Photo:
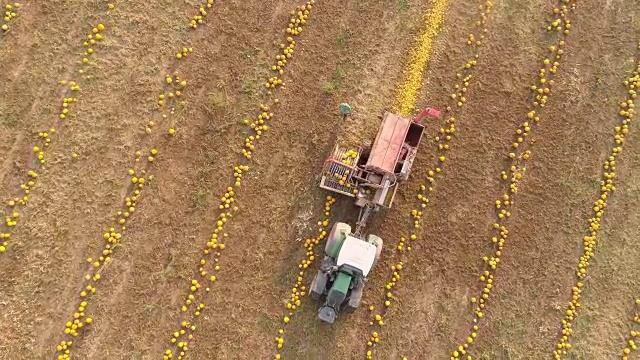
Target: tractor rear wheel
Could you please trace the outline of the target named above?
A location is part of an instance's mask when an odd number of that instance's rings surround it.
[[[310,286],[310,295],[312,299],[318,301],[324,293],[328,279],[326,274],[322,270],[318,270],[318,271],[313,280]]]
[[[345,307],[345,311],[349,313],[351,313],[355,311],[359,306],[360,305],[363,294],[364,286],[364,282],[360,281],[359,281],[357,286],[352,290],[348,301]]]
[[[351,226],[345,223],[339,222],[334,224],[327,238],[325,248],[325,253],[329,256],[333,258],[337,258],[339,251],[343,241],[351,232]]]

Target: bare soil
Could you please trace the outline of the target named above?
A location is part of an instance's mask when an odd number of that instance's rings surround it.
[[[193,32],[185,26],[201,4],[194,2],[119,2],[111,12],[102,1],[53,0],[46,2],[25,2],[9,31],[0,38],[0,199],[14,198],[27,169],[37,133],[52,126],[61,100],[58,81],[69,77],[82,57],[82,39],[98,21],[106,25],[104,45],[93,54],[92,79],[84,84],[75,113],[58,132],[49,151],[50,157],[12,235],[11,247],[0,258],[0,359],[52,359],[66,322],[77,307],[87,261],[103,245],[102,235],[124,198],[135,151],[155,142],[164,144],[151,170],[155,176],[131,219],[125,237],[87,310],[96,322],[74,345],[73,356],[82,359],[148,359],[161,357],[181,319],[180,309],[200,258],[200,252],[215,227],[218,198],[225,191],[244,136],[241,122],[257,110],[259,95],[293,9],[303,2],[290,0],[217,1],[202,26]],[[358,1],[317,1],[284,77],[286,84],[269,130],[259,144],[251,167],[236,198],[242,208],[225,230],[230,236],[220,262],[219,280],[208,295],[187,357],[194,359],[269,359],[275,354],[275,339],[304,249],[302,241],[315,235],[327,193],[317,188],[319,169],[336,140],[355,145],[376,135],[381,111],[390,108],[415,36],[422,28],[431,3],[414,0]],[[537,141],[510,220],[513,232],[496,276],[496,286],[472,355],[480,359],[536,359],[549,357],[558,337],[564,304],[568,300],[583,237],[604,158],[612,144],[617,102],[625,98],[620,82],[627,76],[640,30],[640,11],[635,0],[612,0],[601,3],[579,2],[553,96],[535,136]],[[513,132],[526,112],[531,86],[548,45],[544,26],[554,5],[541,0],[495,2],[467,101],[457,120],[457,134],[423,219],[423,235],[407,256],[408,265],[395,294],[398,300],[389,311],[375,357],[382,359],[446,359],[468,333],[481,258],[492,246],[487,233],[492,221],[492,203],[501,190],[499,177]],[[618,188],[606,212],[603,233],[583,298],[571,357],[577,359],[612,359],[624,345],[640,273],[636,264],[638,228],[640,145],[633,123],[618,165]],[[286,329],[284,359],[359,359],[365,356],[371,314],[365,307],[328,328],[315,319],[317,304],[306,298]],[[478,1],[451,1],[426,70],[418,106],[444,107],[457,73],[467,59],[466,37],[475,27]],[[402,189],[391,211],[374,216],[370,229],[392,247],[407,224],[415,193],[435,158],[433,137],[444,121],[431,121],[411,178]],[[145,135],[144,125],[155,116],[155,105],[166,75],[177,70],[190,82],[184,97],[187,102],[174,116],[175,137],[168,141],[159,134]],[[391,259],[386,256],[370,277],[364,303],[379,306]],[[353,223],[358,211],[349,199],[339,197],[331,220]],[[353,119],[344,124],[336,107],[345,100],[356,110]],[[191,57],[178,61],[174,53],[184,45],[195,48]]]

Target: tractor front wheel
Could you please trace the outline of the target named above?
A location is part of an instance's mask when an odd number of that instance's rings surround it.
[[[351,226],[345,223],[339,222],[334,224],[327,238],[325,248],[325,253],[329,256],[335,259],[338,255],[341,246],[343,241],[351,232]]]
[[[374,261],[372,267],[373,268],[378,261],[381,255],[383,243],[383,240],[379,237],[375,235],[371,234],[367,236],[367,242],[375,246],[376,246],[376,253]]]

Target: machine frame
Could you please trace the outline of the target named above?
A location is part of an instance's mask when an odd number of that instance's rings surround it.
[[[383,243],[381,238],[372,234],[365,236],[363,232],[368,219],[372,212],[392,206],[399,183],[407,180],[424,133],[424,127],[421,122],[426,116],[439,117],[439,110],[427,108],[414,118],[403,117],[386,111],[382,118],[382,122],[372,146],[362,146],[352,150],[336,145],[324,163],[319,187],[354,198],[355,203],[360,209],[355,231],[351,233],[351,226],[345,223],[335,223],[327,238],[325,248],[325,256],[309,290],[311,297],[316,300],[324,299],[324,303],[318,312],[318,318],[324,322],[333,324],[340,311],[352,312],[359,306],[367,276],[380,257]],[[352,109],[347,104],[341,104],[340,108],[345,118]]]

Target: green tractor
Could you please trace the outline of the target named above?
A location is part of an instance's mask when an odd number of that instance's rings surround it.
[[[383,208],[391,208],[399,183],[407,180],[424,131],[421,121],[428,116],[439,117],[439,110],[427,108],[414,118],[409,118],[387,112],[383,115],[381,127],[372,145],[351,149],[343,148],[337,145],[324,164],[320,187],[335,192],[355,198],[355,205],[361,208],[355,232],[351,233],[351,226],[344,223],[336,223],[327,237],[325,249],[325,256],[310,288],[310,296],[316,300],[324,299],[324,305],[319,309],[318,316],[321,321],[332,324],[340,311],[353,312],[360,304],[365,283],[368,275],[379,259],[383,242],[381,238],[375,235],[363,235],[367,220],[371,213]],[[341,111],[346,118],[351,109],[347,104],[341,104]]]
[[[318,312],[319,319],[329,324],[333,324],[339,312],[343,310],[349,313],[355,311],[360,305],[366,279],[369,273],[379,259],[382,249],[382,239],[374,235],[368,235],[365,241],[351,234],[351,226],[344,223],[336,223],[329,234],[325,247],[325,256],[317,273],[313,280],[309,291],[311,296],[315,301],[325,297],[325,302]]]

